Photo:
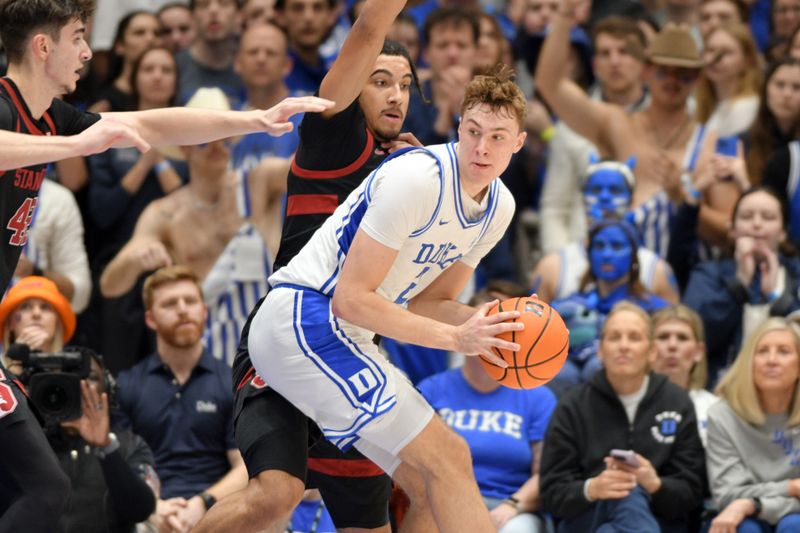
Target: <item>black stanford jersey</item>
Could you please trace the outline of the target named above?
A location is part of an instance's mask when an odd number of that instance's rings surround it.
[[[35,214],[38,192],[46,172],[47,164],[41,164],[0,172],[0,217],[2,261],[0,261],[0,292],[5,291],[13,275],[23,247],[27,241],[28,229]],[[51,106],[38,121],[33,118],[16,85],[8,78],[0,78],[0,129],[15,132],[36,135],[74,135],[86,129],[100,119],[100,115],[80,111],[58,99],[54,99]]]
[[[306,113],[299,128],[299,145],[288,174],[286,216],[283,224],[281,241],[274,265],[274,271],[285,265],[298,253],[327,218],[347,197],[387,156],[368,128],[357,98],[349,107],[325,120],[320,113]]]

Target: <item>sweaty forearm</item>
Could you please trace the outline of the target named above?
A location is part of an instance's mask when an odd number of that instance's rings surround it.
[[[129,251],[123,248],[106,267],[101,276],[100,281],[100,290],[102,295],[107,298],[112,298],[121,296],[132,288],[142,271],[131,258]]]

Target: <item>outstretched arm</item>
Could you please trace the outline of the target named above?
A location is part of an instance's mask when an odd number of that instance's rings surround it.
[[[375,61],[381,51],[385,37],[391,25],[406,3],[406,0],[367,0],[358,18],[349,33],[335,62],[321,83],[319,93],[320,97],[335,101],[335,105],[324,112],[323,116],[330,117],[347,108],[360,94],[373,70]]]
[[[114,119],[108,119],[99,121],[78,135],[70,136],[37,136],[0,130],[0,144],[3,148],[0,152],[0,171],[57,161],[78,156],[86,156],[101,152],[113,147],[127,147],[134,146],[143,152],[149,150],[149,145],[133,127]]]
[[[579,18],[582,11],[588,9],[591,3],[587,0],[562,0],[561,9],[551,24],[549,33],[541,50],[535,75],[535,88],[550,105],[555,112],[570,128],[597,145],[602,145],[602,128],[609,123],[613,108],[608,104],[591,100],[579,86],[569,78],[567,70],[570,50],[569,39],[570,30]]]
[[[323,99],[309,96],[310,97],[287,98],[267,110],[237,111],[210,110],[193,108],[165,108],[142,111],[109,113],[103,114],[103,119],[111,118],[132,127],[148,143],[155,146],[170,145],[192,145],[257,132],[264,132],[278,137],[293,130],[294,125],[288,119],[295,114],[307,112],[321,112],[331,107],[334,103]]]

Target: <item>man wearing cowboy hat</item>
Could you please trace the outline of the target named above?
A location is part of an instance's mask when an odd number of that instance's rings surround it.
[[[566,76],[564,69],[569,32],[576,19],[576,13],[591,3],[587,0],[563,0],[562,8],[552,25],[540,57],[535,79],[536,87],[565,123],[597,146],[602,156],[618,160],[636,156],[636,186],[633,197],[634,216],[647,247],[664,256],[668,245],[669,215],[673,204],[699,196],[693,184],[698,169],[702,171],[710,158],[716,140],[712,134],[705,134],[687,111],[687,102],[704,63],[691,33],[684,27],[668,24],[653,38],[646,52],[646,63],[643,74],[651,95],[650,104],[638,111],[630,113],[621,108],[599,101],[590,100],[586,94]],[[730,213],[740,190],[731,182],[717,181],[707,191],[700,207],[698,231],[704,239],[713,243],[724,240]]]

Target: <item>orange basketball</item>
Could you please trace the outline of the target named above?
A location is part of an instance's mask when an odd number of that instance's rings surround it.
[[[506,368],[498,367],[481,356],[483,367],[491,377],[505,386],[514,389],[531,389],[547,383],[557,375],[567,358],[569,345],[569,333],[560,315],[547,304],[536,298],[530,297],[519,297],[505,300],[490,310],[489,315],[502,311],[518,310],[522,315],[513,321],[521,321],[526,325],[523,330],[503,333],[497,337],[520,344],[520,350],[516,352],[495,348],[494,353],[505,360],[510,365]]]

